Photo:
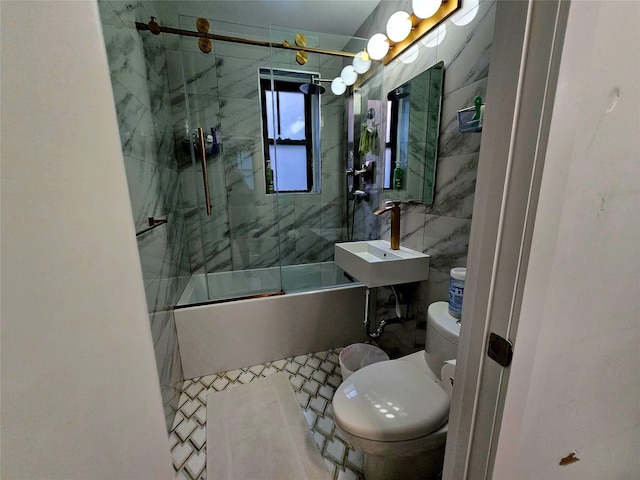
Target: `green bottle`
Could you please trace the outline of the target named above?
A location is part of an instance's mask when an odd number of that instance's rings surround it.
[[[393,189],[396,190],[402,190],[403,186],[403,172],[398,161],[396,164],[394,171],[393,178]]]
[[[274,192],[274,173],[272,169],[269,161],[267,161],[265,174],[266,186],[266,193],[269,194],[273,194]]]

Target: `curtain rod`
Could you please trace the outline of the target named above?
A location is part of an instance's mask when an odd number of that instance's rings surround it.
[[[147,24],[135,21],[136,29],[140,31],[151,31],[155,36],[164,33],[202,38],[258,46],[284,49],[288,50],[301,51],[343,57],[354,58],[356,54],[340,51],[336,51],[310,47],[303,47],[296,45],[292,45],[288,42],[278,43],[229,36],[197,31],[192,31],[162,26],[158,24],[155,17],[151,17],[151,21]]]

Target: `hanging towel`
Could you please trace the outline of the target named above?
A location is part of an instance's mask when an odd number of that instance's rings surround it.
[[[378,132],[376,124],[375,126],[374,124],[373,129],[371,136],[370,151],[372,155],[379,156],[380,152],[380,146],[378,138]]]
[[[369,132],[365,123],[363,123],[362,126],[360,140],[359,149],[359,153],[364,156],[369,152],[370,144],[370,137]]]
[[[364,156],[369,153],[375,155],[379,155],[379,144],[378,139],[377,126],[371,122],[362,123],[361,138],[360,136],[359,153]]]

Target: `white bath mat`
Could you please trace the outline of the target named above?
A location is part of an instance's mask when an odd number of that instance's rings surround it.
[[[207,480],[324,480],[330,478],[320,453],[307,425],[300,406],[286,374],[278,373],[269,377],[258,379],[248,384],[231,388],[222,392],[212,392],[207,397],[206,447],[207,455]]]

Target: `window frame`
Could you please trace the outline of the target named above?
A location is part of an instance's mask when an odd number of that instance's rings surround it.
[[[387,132],[388,136],[385,140],[385,152],[390,151],[390,159],[388,171],[386,171],[384,180],[383,189],[388,190],[393,190],[393,180],[394,170],[397,158],[398,142],[399,99],[386,100],[388,101],[388,110],[390,113],[388,121],[388,126]]]
[[[261,69],[259,81],[261,104],[262,128],[262,136],[264,156],[264,171],[266,172],[267,164],[270,163],[275,175],[276,165],[270,157],[270,146],[274,146],[277,151],[277,145],[305,146],[306,155],[305,164],[307,185],[305,189],[291,190],[279,190],[277,184],[274,185],[274,193],[309,193],[313,191],[314,185],[313,153],[314,143],[313,137],[311,96],[303,94],[299,89],[301,84],[313,82],[313,73],[279,70],[271,70]],[[279,135],[280,131],[279,94],[273,97],[277,104],[273,106],[273,111],[278,113],[275,120],[277,138],[270,138],[268,134],[268,125],[269,119],[267,115],[267,91],[274,92],[293,92],[303,95],[304,103],[305,127],[305,140],[282,139]]]

